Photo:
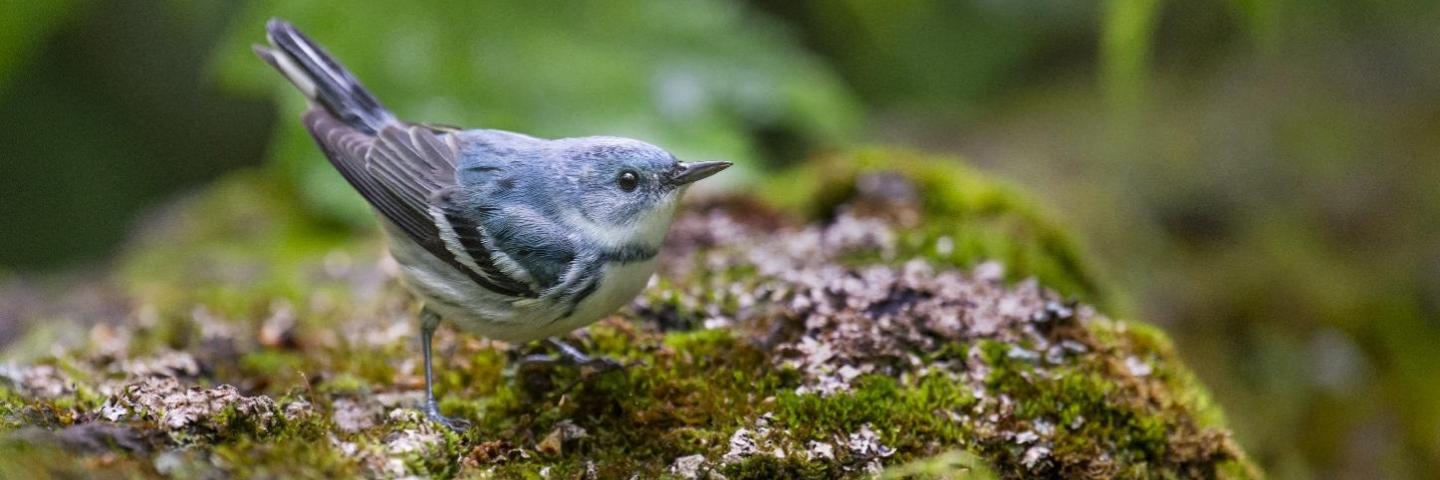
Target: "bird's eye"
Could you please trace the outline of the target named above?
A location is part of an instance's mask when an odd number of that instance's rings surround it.
[[[632,171],[626,171],[621,173],[617,180],[618,186],[624,191],[629,192],[633,191],[637,188],[639,180],[638,175]]]

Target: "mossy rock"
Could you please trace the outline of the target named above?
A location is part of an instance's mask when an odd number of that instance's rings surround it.
[[[887,208],[891,218],[901,222],[895,259],[924,258],[939,265],[968,268],[985,261],[999,261],[1007,267],[1011,281],[1033,277],[1049,288],[1108,310],[1123,309],[1122,297],[1108,287],[1099,269],[1084,260],[1070,234],[1013,187],[984,176],[965,166],[959,159],[894,149],[873,148],[837,155],[826,156],[777,176],[761,188],[761,195],[777,207],[817,221],[827,221],[859,195],[876,201],[872,209]],[[907,209],[907,203],[919,213],[912,218],[895,211]],[[889,181],[898,175],[903,181]],[[949,248],[936,248],[944,242]]]
[[[482,478],[645,478],[1025,477],[1248,478],[1258,473],[1229,436],[1220,413],[1180,362],[1162,333],[1148,326],[1107,317],[1114,296],[1059,229],[1017,195],[950,160],[885,149],[820,159],[757,187],[755,193],[693,201],[674,224],[658,279],[632,306],[571,337],[585,349],[623,362],[622,370],[559,368],[513,371],[514,359],[538,346],[508,346],[444,329],[437,337],[437,377],[443,412],[472,422],[463,435],[437,429],[414,413],[421,394],[412,301],[400,286],[375,234],[341,234],[294,213],[294,195],[256,175],[239,175],[155,217],[105,284],[122,314],[90,325],[88,335],[67,335],[45,354],[0,370],[0,471],[83,475],[100,470],[117,476],[246,477],[420,476]],[[53,339],[37,334],[11,351]]]

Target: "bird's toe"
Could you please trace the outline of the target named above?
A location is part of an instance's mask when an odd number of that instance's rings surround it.
[[[443,416],[439,411],[438,406],[434,403],[427,403],[423,410],[426,418],[430,421],[443,426],[457,433],[463,433],[469,429],[470,423],[465,420]]]

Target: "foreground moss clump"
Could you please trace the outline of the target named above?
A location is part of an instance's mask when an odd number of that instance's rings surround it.
[[[237,177],[156,220],[112,279],[121,316],[96,322],[84,337],[65,337],[56,353],[0,369],[0,471],[73,474],[103,468],[120,476],[407,476],[494,478],[707,478],[826,478],[964,471],[982,477],[1252,477],[1255,472],[1226,431],[1220,416],[1156,330],[1110,319],[1076,299],[1105,303],[1111,295],[1084,265],[1062,233],[1011,194],[946,161],[878,150],[830,160],[776,182],[822,175],[826,182],[770,189],[759,198],[715,199],[688,207],[671,230],[659,279],[631,307],[571,337],[586,349],[624,362],[623,371],[593,371],[564,368],[512,371],[513,359],[537,347],[507,346],[447,330],[437,336],[438,388],[443,412],[473,422],[463,435],[435,428],[414,411],[422,396],[411,303],[371,235],[355,241],[317,227],[291,213],[285,193],[254,177]]]

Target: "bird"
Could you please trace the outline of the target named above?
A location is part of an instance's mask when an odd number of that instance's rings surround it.
[[[434,389],[431,341],[442,320],[479,336],[517,344],[550,338],[567,356],[584,362],[588,357],[554,338],[615,312],[641,292],[655,271],[660,248],[687,187],[732,165],[724,161],[680,161],[670,152],[640,140],[610,136],[546,139],[497,129],[469,129],[400,120],[331,55],[287,21],[276,18],[266,22],[267,45],[254,45],[253,51],[309,99],[301,121],[331,164],[376,213],[390,254],[400,266],[400,281],[420,300],[419,321],[425,385],[424,413],[430,420],[458,430],[460,423],[440,415]]]

